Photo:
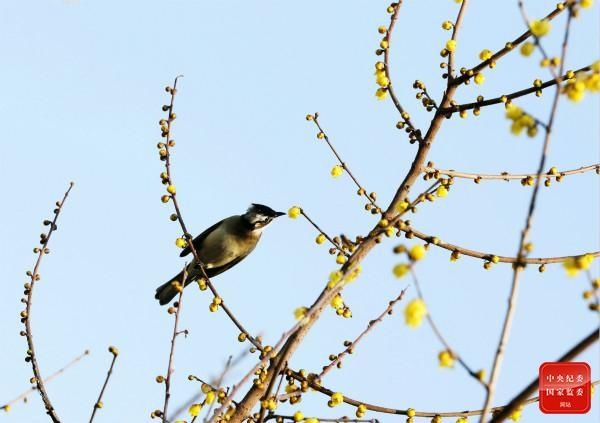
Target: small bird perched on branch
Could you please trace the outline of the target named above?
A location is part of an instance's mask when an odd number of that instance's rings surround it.
[[[212,277],[220,274],[234,266],[250,254],[256,246],[261,236],[263,229],[274,219],[285,214],[274,210],[267,206],[259,204],[252,204],[243,215],[235,215],[222,220],[204,231],[193,240],[193,245],[208,277]],[[203,276],[195,257],[187,267],[187,280],[182,281],[183,271],[156,289],[155,297],[162,306],[168,303],[179,293],[174,282],[184,283],[184,287]],[[181,258],[188,255],[192,250],[189,245],[180,253]]]

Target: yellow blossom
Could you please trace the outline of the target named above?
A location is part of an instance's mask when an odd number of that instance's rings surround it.
[[[362,270],[362,266],[359,264],[357,264],[347,275],[345,279],[347,283],[349,283],[355,280],[360,274]]]
[[[367,409],[366,405],[362,404],[359,404],[356,411],[357,417],[361,418],[366,413]],[[360,413],[360,416],[359,415]]]
[[[410,205],[410,204],[408,201],[404,200],[399,203],[398,204],[396,208],[398,212],[402,213],[403,212],[407,210]]]
[[[444,21],[441,26],[444,30],[448,30],[452,29],[453,25],[452,22],[447,20],[448,21]]]
[[[586,89],[592,92],[600,92],[600,74],[596,73],[594,73],[586,77],[584,81]]]
[[[296,219],[301,213],[301,208],[297,206],[292,206],[288,211],[288,216],[292,219]]]
[[[481,369],[476,372],[477,379],[483,382],[485,382],[486,378],[487,375],[485,370],[483,369]]]
[[[452,40],[452,39],[447,41],[445,46],[446,50],[450,52],[454,52],[456,48],[456,40]]]
[[[378,100],[384,100],[387,96],[387,90],[383,88],[379,88],[378,90],[377,88],[375,95]]]
[[[330,172],[332,177],[336,178],[343,174],[343,167],[340,165],[334,165],[331,170]]]
[[[467,418],[463,417],[459,417],[456,421],[456,423],[468,423],[468,422]]]
[[[595,73],[599,73],[600,71],[600,60],[598,60],[594,62],[591,67],[592,67],[592,71]]]
[[[189,413],[192,417],[196,417],[200,414],[202,407],[202,405],[200,404],[192,404],[189,408]]]
[[[474,82],[478,85],[482,85],[485,80],[485,76],[481,73],[477,73],[474,77]]]
[[[530,23],[530,27],[531,33],[537,37],[541,37],[547,35],[551,28],[551,25],[549,21],[545,19],[542,20],[534,20]]]
[[[307,312],[308,312],[308,308],[306,307],[299,307],[294,310],[294,316],[296,320],[300,320],[304,318],[305,317]]]
[[[331,288],[338,284],[342,279],[343,275],[341,271],[334,271],[330,273],[328,281],[328,287]]]
[[[324,243],[326,241],[326,237],[325,235],[321,233],[316,237],[315,242],[320,245]]]
[[[336,406],[342,404],[344,399],[344,397],[342,393],[341,392],[337,392],[333,394],[332,393],[330,403],[331,401],[332,406]]]
[[[480,60],[484,60],[483,61],[490,59],[492,56],[492,52],[490,51],[491,50],[485,49],[481,51],[479,55]]]
[[[167,192],[169,192],[171,194],[175,194],[176,192],[176,187],[173,185],[168,185],[167,188]]]
[[[319,423],[319,420],[317,418],[311,417],[312,418],[308,418],[303,422],[306,423]]]
[[[205,403],[209,405],[213,403],[216,397],[216,395],[214,391],[211,391],[206,394]]]
[[[184,238],[180,237],[175,240],[175,242],[176,246],[180,248],[184,248],[188,245],[186,240]]]
[[[340,294],[336,294],[332,299],[330,303],[331,306],[335,309],[339,309],[343,307],[344,306],[344,302],[342,297]]]
[[[385,71],[383,70],[376,70],[375,72],[376,82],[380,87],[386,88],[389,84],[390,82]]]
[[[524,406],[521,406],[518,408],[510,414],[509,419],[513,421],[514,422],[516,422],[520,420],[523,407]]]
[[[523,110],[517,106],[513,104],[509,104],[506,108],[506,117],[509,119],[514,120],[522,116],[523,114]]]
[[[438,354],[439,366],[442,367],[453,367],[455,359],[451,351],[447,350],[443,350]]]
[[[293,416],[294,423],[295,422],[299,422],[303,420],[304,420],[304,416],[302,412],[300,411],[296,411]]]
[[[523,44],[520,49],[520,53],[524,56],[527,57],[531,55],[535,49],[535,45],[534,44],[530,42],[527,42]]]
[[[401,263],[396,265],[393,269],[393,273],[397,278],[401,278],[405,276],[410,270],[410,266],[405,263]]]
[[[592,6],[593,4],[593,0],[580,0],[580,6],[583,8],[588,8]]]
[[[446,197],[448,193],[448,189],[446,187],[442,186],[439,186],[436,191],[436,195],[440,198]]]
[[[344,254],[340,253],[336,256],[336,263],[338,264],[342,264],[346,263],[348,259],[347,258]]]
[[[564,86],[562,90],[567,96],[571,101],[578,102],[583,98],[585,94],[586,84],[584,81],[584,77],[579,72],[575,78],[568,81]]]
[[[423,300],[417,298],[411,301],[406,307],[404,311],[405,319],[405,323],[412,328],[416,328],[420,326],[424,317],[427,315],[427,309],[425,304]]]
[[[416,261],[420,260],[424,258],[426,254],[426,250],[424,246],[420,244],[415,244],[411,249],[409,253],[409,258],[410,256],[411,260]]]
[[[563,263],[563,267],[565,268],[566,272],[569,277],[573,277],[577,275],[582,270],[587,270],[590,266],[594,259],[594,256],[590,254],[585,254],[585,255],[574,257],[568,257]]]

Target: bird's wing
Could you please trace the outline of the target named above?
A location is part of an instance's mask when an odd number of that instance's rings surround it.
[[[222,273],[231,268],[240,262],[245,258],[247,257],[250,252],[249,251],[247,255],[240,256],[229,262],[219,267],[217,267],[206,269],[207,276],[211,278]]]
[[[200,250],[203,242],[209,234],[215,230],[218,226],[222,224],[225,219],[223,219],[210,227],[194,238],[192,242],[196,251]],[[189,245],[182,250],[180,257],[187,256],[192,251]]]

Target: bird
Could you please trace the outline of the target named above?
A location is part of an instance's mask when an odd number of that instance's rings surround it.
[[[207,229],[193,239],[192,243],[203,266],[206,274],[210,279],[228,270],[246,258],[255,248],[261,237],[263,229],[276,218],[285,214],[274,210],[268,206],[252,203],[244,214],[230,216],[218,222]],[[157,288],[155,297],[161,305],[168,304],[179,292],[174,282],[184,283],[184,287],[203,276],[195,257],[186,268],[187,275],[186,280],[182,281],[184,275],[182,271]],[[180,257],[185,257],[193,251],[189,245],[182,250]]]

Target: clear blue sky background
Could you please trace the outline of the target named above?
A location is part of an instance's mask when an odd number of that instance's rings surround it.
[[[163,403],[163,388],[153,380],[166,369],[172,318],[153,300],[154,289],[184,265],[173,242],[180,232],[168,219],[172,207],[160,204],[162,164],[156,152],[165,85],[183,72],[176,110],[174,174],[188,226],[196,234],[224,216],[240,213],[253,201],[284,210],[299,203],[330,233],[365,234],[374,223],[347,177],[334,180],[328,175],[335,158],[315,137],[315,128],[304,120],[305,113],[320,111],[322,125],[362,183],[386,205],[410,166],[415,149],[394,126],[398,116],[390,101],[376,101],[373,73],[378,25],[387,23],[386,2],[305,2],[71,1],[1,1],[0,19],[2,147],[0,176],[4,183],[3,206],[0,210],[0,250],[3,294],[0,298],[0,332],[2,336],[0,402],[8,401],[29,386],[30,366],[24,362],[26,343],[19,335],[22,286],[35,258],[31,251],[55,202],[73,179],[76,183],[41,271],[42,281],[36,288],[32,321],[42,371],[48,375],[88,347],[93,354],[47,387],[64,422],[87,421],[110,360],[106,347],[114,343],[121,352],[97,422],[145,421]],[[357,348],[341,371],[333,370],[323,384],[353,397],[388,406],[443,411],[481,408],[485,392],[460,369],[438,369],[437,354],[442,348],[426,325],[414,331],[404,325],[401,309],[416,293],[410,286],[405,303]],[[222,295],[246,326],[272,344],[294,323],[292,310],[312,303],[335,264],[324,248],[313,244],[315,233],[304,221],[283,218],[270,226],[253,256],[214,281]],[[532,267],[525,272],[495,403],[503,404],[536,376],[539,363],[557,358],[599,324],[580,296],[589,283],[583,276],[568,280],[561,266],[550,266],[542,276]],[[509,265],[483,271],[481,261],[465,258],[451,265],[447,251],[432,248],[418,271],[430,311],[450,343],[472,367],[489,369],[499,335],[511,278]],[[448,198],[422,207],[413,220],[415,227],[465,247],[514,256],[532,189],[513,183],[457,181]],[[475,172],[534,172],[543,139],[511,136],[502,108],[488,108],[478,118],[446,121],[429,155],[439,167]],[[443,89],[438,53],[449,36],[439,24],[456,16],[457,6],[452,0],[406,1],[393,42],[392,73],[398,95],[423,129],[430,119],[414,98],[413,80],[422,79],[437,100]],[[344,293],[355,317],[346,321],[327,311],[292,360],[292,366],[316,371],[388,304],[411,281],[394,279],[390,270],[398,260],[391,251],[397,240],[387,240],[365,260],[362,277]],[[590,173],[571,177],[541,192],[532,232],[536,256],[568,255],[598,250],[598,176]],[[219,373],[228,355],[242,351],[236,332],[223,313],[208,313],[209,296],[193,288],[187,291],[181,323],[191,334],[177,343],[172,406],[185,402],[197,387],[185,379],[189,373],[208,378]],[[598,162],[599,98],[588,95],[580,104],[561,101],[548,164],[563,170]],[[458,66],[473,65],[481,48],[497,49],[524,29],[515,1],[471,1],[458,42]],[[456,98],[466,102],[480,94],[490,97],[526,87],[536,78],[548,79],[548,71],[538,68],[539,55],[526,59],[515,53],[501,60],[482,86],[463,86]],[[567,68],[579,68],[600,58],[597,4],[574,22]],[[47,421],[37,394],[26,405],[16,405],[1,421],[34,423]],[[598,395],[591,413],[585,416],[543,416],[534,404],[523,411],[523,422],[597,422]],[[354,413],[351,407],[328,408],[322,394],[307,394],[300,408],[305,415],[336,416]],[[545,120],[552,92],[539,99],[527,97],[517,103]],[[544,42],[551,55],[557,55],[564,21],[562,16]],[[555,2],[529,1],[530,16],[541,17]],[[234,369],[226,383],[234,383],[253,365],[253,357]],[[580,357],[592,364],[594,378],[598,378],[598,345]],[[403,416],[380,416],[382,421],[405,421]]]

